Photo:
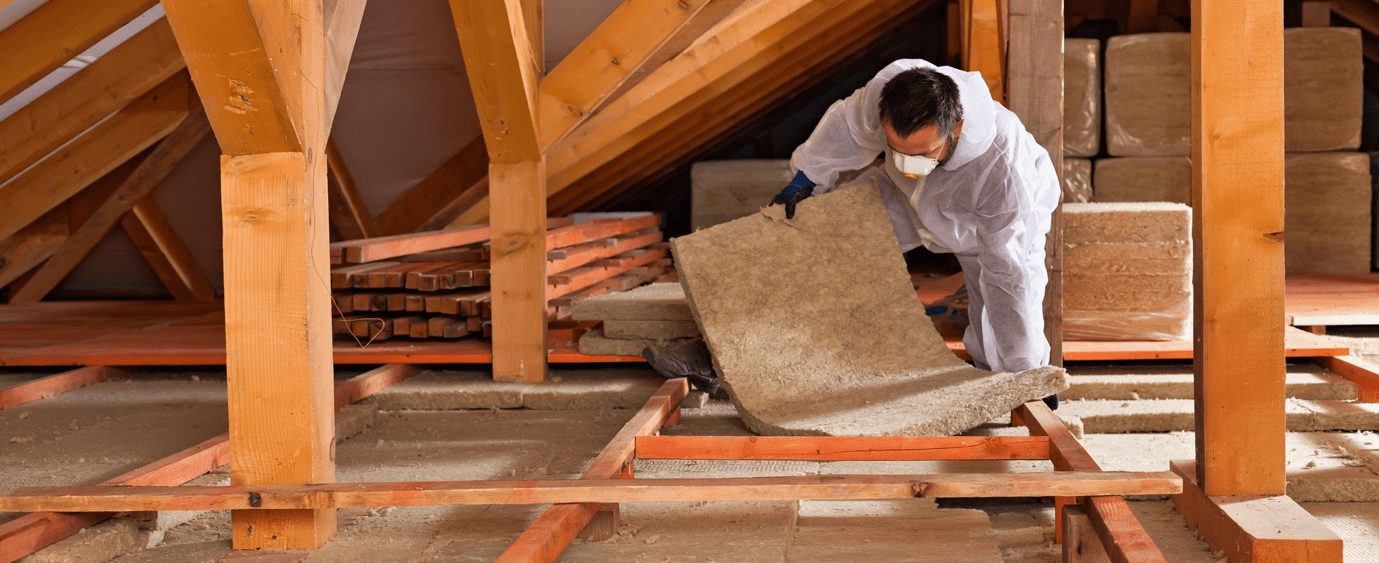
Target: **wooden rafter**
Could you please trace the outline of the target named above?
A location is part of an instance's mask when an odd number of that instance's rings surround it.
[[[191,86],[185,74],[177,74],[116,113],[75,140],[27,170],[0,190],[0,208],[7,210],[0,217],[0,240],[10,236],[165,136],[186,117],[191,106]]]
[[[394,235],[441,228],[452,222],[461,212],[488,196],[488,168],[489,162],[487,150],[480,135],[469,143],[420,183],[406,192],[377,217],[375,223],[379,235]]]
[[[163,1],[165,11],[223,153],[237,155],[271,152],[301,152],[303,146],[293,122],[291,109],[269,56],[271,45],[265,43],[250,0],[218,0],[214,2],[187,0]]]
[[[521,0],[451,0],[450,4],[476,103],[487,149],[491,162],[507,164],[538,160],[542,155],[536,127],[537,85],[541,73],[535,60],[524,19]]]
[[[122,228],[168,291],[177,301],[210,301],[215,299],[215,289],[205,272],[195,260],[192,253],[172,226],[151,195],[139,202],[120,220]]]
[[[325,15],[326,35],[326,59],[325,110],[326,134],[329,135],[361,23],[367,0],[338,0],[324,3],[327,10]]]
[[[113,226],[137,203],[147,197],[211,131],[203,111],[198,109],[191,114],[156,147],[115,191],[63,244],[22,286],[12,290],[10,304],[21,304],[39,301],[61,282],[104,238]]]
[[[82,0],[49,0],[0,33],[0,102],[6,101],[87,49],[117,29],[157,4],[157,0],[113,0],[98,2]]]
[[[542,80],[539,103],[541,146],[546,149],[562,138],[616,95],[632,87],[662,63],[681,51],[711,26],[741,4],[744,0],[656,0],[651,2],[625,1],[610,15]]]
[[[343,156],[333,138],[329,138],[326,151],[328,175],[329,203],[331,221],[343,238],[348,240],[367,238],[376,235],[373,219],[351,174]]]
[[[823,6],[795,11],[754,37],[750,43],[736,47],[722,56],[731,66],[715,61],[706,65],[701,74],[712,74],[717,79],[701,83],[693,73],[660,95],[683,89],[695,92],[683,99],[646,102],[643,107],[654,105],[660,107],[659,113],[634,126],[630,119],[603,121],[600,116],[585,126],[609,126],[610,130],[597,132],[599,137],[621,130],[622,138],[609,138],[602,146],[591,145],[581,161],[565,155],[558,161],[572,165],[553,175],[553,189],[565,186],[551,196],[551,211],[563,213],[586,207],[630,186],[634,181],[670,170],[687,162],[702,147],[710,146],[718,136],[765,110],[791,90],[800,73],[818,72],[847,57],[848,53],[867,44],[870,33],[884,33],[888,26],[900,24],[893,16],[899,10],[918,10],[928,2],[848,2],[838,7]],[[842,39],[823,41],[813,33],[837,33]],[[621,100],[611,107],[619,111],[638,111],[630,107],[621,107]],[[846,21],[848,25],[831,27],[824,22]],[[639,156],[657,154],[655,161]],[[771,46],[765,49],[753,48],[763,43]],[[832,10],[823,13],[813,11],[822,8]],[[558,162],[553,155],[552,167]]]
[[[0,122],[0,185],[125,105],[144,94],[185,67],[175,40],[165,20],[160,19]]]

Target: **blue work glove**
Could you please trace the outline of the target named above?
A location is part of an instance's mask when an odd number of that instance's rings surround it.
[[[772,199],[769,205],[784,204],[787,219],[793,219],[796,204],[812,195],[815,184],[807,177],[803,171],[799,171],[792,180],[790,184],[786,187]]]

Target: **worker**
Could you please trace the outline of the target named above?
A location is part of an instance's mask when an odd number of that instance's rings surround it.
[[[1047,277],[1045,266],[1045,239],[1062,190],[1048,154],[1024,128],[1015,114],[994,101],[981,75],[914,59],[894,61],[850,96],[831,105],[810,136],[791,156],[795,177],[770,203],[785,205],[787,218],[793,218],[796,203],[813,194],[832,190],[840,172],[862,169],[884,155],[882,168],[873,170],[902,252],[922,245],[934,252],[955,254],[965,275],[969,322],[962,339],[977,368],[1012,374],[1048,364],[1051,349],[1043,332],[1042,304]],[[1057,396],[1045,400],[1057,408]]]

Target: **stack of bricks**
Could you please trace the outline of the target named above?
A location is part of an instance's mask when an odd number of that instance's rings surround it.
[[[460,338],[472,335],[492,336],[488,230],[480,227],[483,240],[458,246],[392,256],[357,264],[342,264],[332,269],[331,281],[336,333],[367,341],[395,338]],[[570,321],[570,304],[578,298],[625,290],[674,274],[657,215],[648,215],[626,219],[607,219],[573,224],[567,219],[551,219],[547,236],[547,313],[549,322]],[[333,244],[342,263],[350,261],[351,250],[381,239],[366,239]],[[432,233],[419,233],[416,237],[436,236]]]
[[[1183,204],[1152,202],[1148,203],[1074,203],[1064,205],[1064,294],[1063,329],[1066,340],[1101,341],[1107,340],[1162,341],[1190,339],[1193,316],[1192,297],[1192,266],[1191,209]]]
[[[602,321],[602,325],[589,330],[578,340],[581,353],[592,355],[640,355],[647,346],[664,345],[685,339],[699,339],[701,336],[685,297],[684,291],[679,283],[655,283],[626,292],[583,299],[574,304],[571,315],[575,321]]]

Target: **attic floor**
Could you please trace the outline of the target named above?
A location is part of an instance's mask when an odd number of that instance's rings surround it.
[[[846,561],[850,560],[1060,562],[1060,547],[1052,544],[1053,512],[1050,502],[944,502],[937,511],[929,501],[886,503],[785,502],[625,504],[618,536],[602,542],[574,542],[561,561]],[[606,373],[615,380],[645,378],[650,387],[660,382],[654,375],[621,369],[568,373],[550,387],[584,390],[580,399],[528,404],[569,410],[512,409],[394,410],[383,396],[341,418],[369,426],[338,445],[339,481],[444,480],[575,476],[635,411],[617,407],[623,399],[601,399],[588,393],[588,381]],[[92,484],[177,451],[224,431],[224,372],[162,371],[139,373],[0,412],[0,484],[0,494],[20,486]],[[435,507],[340,511],[338,536],[304,561],[492,561],[540,512],[543,507],[499,506],[491,507]],[[129,519],[108,521],[38,553],[25,561],[214,562],[230,555],[228,512],[166,513],[140,526]],[[1047,462],[693,462],[647,461],[637,465],[641,477],[713,477],[885,472],[983,471],[1048,471]],[[1191,457],[1191,434],[1091,434],[1083,441],[1106,470],[1165,469],[1169,459]],[[1348,561],[1379,560],[1379,502],[1313,502],[1303,504],[1345,539]],[[1185,527],[1167,500],[1132,501],[1132,507],[1171,562],[1220,561]],[[728,403],[710,402],[702,408],[685,408],[683,422],[667,434],[749,435]],[[1019,434],[1025,431],[991,423],[974,433]],[[1357,444],[1376,441],[1373,433],[1334,433]],[[34,376],[13,372],[0,375],[0,388]],[[1325,462],[1334,454],[1291,447],[1290,456],[1314,455]],[[640,393],[641,385],[624,386],[607,393]],[[202,477],[201,483],[224,482],[224,473]],[[1306,436],[1293,435],[1289,446]]]

